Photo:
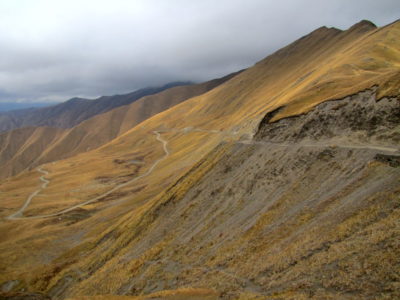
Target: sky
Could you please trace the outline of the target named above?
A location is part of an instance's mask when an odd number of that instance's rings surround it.
[[[380,27],[400,18],[400,2],[396,0],[338,0],[332,1],[310,0],[93,0],[0,0],[0,102],[60,102],[75,96],[90,98],[100,96],[126,93],[146,86],[157,86],[174,81],[189,81],[199,82],[222,76],[237,70],[248,67],[287,44],[321,26],[335,27],[345,29],[363,19],[370,20]]]

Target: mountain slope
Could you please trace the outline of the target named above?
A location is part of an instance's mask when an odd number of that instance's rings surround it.
[[[399,130],[399,72],[400,22],[379,29],[364,21],[345,31],[321,28],[278,51],[220,86],[151,117],[103,146],[67,159],[42,166],[48,173],[49,185],[36,196],[23,213],[26,218],[3,221],[0,226],[4,241],[0,245],[0,283],[9,290],[42,291],[56,299],[101,295],[141,295],[163,290],[176,290],[184,287],[213,289],[223,299],[302,299],[398,297],[398,200],[400,175],[398,166]],[[27,197],[38,189],[40,173],[32,171],[11,178],[0,185],[3,201],[1,215],[6,218],[22,207]]]
[[[73,98],[65,102],[55,105],[42,108],[37,108],[25,109],[0,113],[0,132],[4,131],[8,131],[16,128],[46,126],[51,127],[70,128],[95,115],[103,113],[120,106],[129,104],[147,95],[155,94],[172,87],[191,84],[187,82],[171,83],[161,87],[154,87],[140,89],[129,94],[109,96],[103,96],[94,100],[90,100],[81,98]]]
[[[123,106],[92,118],[73,128],[53,145],[47,149],[42,158],[39,159],[39,163],[45,163],[54,157],[61,158],[67,157],[63,155],[59,153],[68,153],[68,156],[92,149],[104,144],[127,131],[143,121],[158,113],[166,110],[188,99],[202,94],[220,85],[229,80],[241,72],[241,71],[216,79],[198,84],[178,87],[174,87],[154,95],[146,96],[132,104],[127,106]]]
[[[146,119],[183,101],[212,89],[237,75],[240,71],[224,77],[198,84],[171,87],[161,92],[143,97],[128,105],[121,106],[102,114],[97,115],[85,121],[70,129],[61,129],[46,127],[31,127],[18,129],[0,134],[0,162],[2,166],[0,173],[0,179],[15,175],[28,168],[32,168],[38,165],[72,156],[98,147],[110,141]],[[28,139],[34,130],[36,137]],[[58,134],[49,136],[49,132],[55,132]]]
[[[102,245],[82,262],[76,263],[73,267],[94,272],[67,292],[73,294],[116,293],[131,294],[154,292],[163,286],[174,289],[185,286],[208,287],[219,291],[226,299],[255,296],[272,299],[276,297],[292,299],[341,299],[350,295],[354,298],[367,299],[379,295],[392,299],[400,296],[396,279],[399,263],[399,224],[400,162],[399,115],[400,103],[398,98],[385,98],[377,103],[374,91],[367,91],[345,99],[321,104],[311,112],[302,116],[284,119],[274,123],[263,122],[257,132],[255,140],[228,144],[213,151],[159,198],[139,220],[133,218],[110,230],[103,236]],[[372,147],[381,138],[381,133],[388,134],[386,142],[396,145],[394,151]],[[108,252],[117,251],[104,263],[105,256],[104,249]],[[115,244],[124,245],[122,250],[115,250]],[[114,281],[108,281],[109,274],[113,274]],[[51,293],[56,291],[54,284]]]
[[[5,112],[13,110],[27,109],[48,106],[48,104],[47,103],[35,102],[32,103],[28,102],[20,102],[22,103],[16,102],[0,102],[0,112]]]
[[[0,134],[0,164],[2,167],[2,175],[11,175],[13,170],[17,171],[22,170],[33,163],[36,157],[40,156],[46,148],[48,144],[52,143],[58,139],[63,135],[64,129],[45,127],[29,127],[14,130],[7,133]]]

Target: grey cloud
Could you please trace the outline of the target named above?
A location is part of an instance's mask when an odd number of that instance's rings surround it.
[[[146,86],[158,85],[177,80],[202,81],[249,66],[283,46],[323,25],[345,29],[362,19],[369,19],[381,26],[393,21],[400,15],[398,0],[340,0],[336,1],[294,0],[271,1],[267,0],[204,0],[200,1],[168,0],[145,0],[139,1],[115,0],[111,1],[45,0],[29,1],[16,0],[0,2],[0,92],[0,101],[9,101],[11,96],[16,100],[39,101],[65,100],[74,96],[92,97],[107,94],[122,93]]]

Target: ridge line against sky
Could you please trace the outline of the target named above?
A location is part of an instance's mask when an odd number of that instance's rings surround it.
[[[111,1],[91,0],[34,0],[1,0],[0,5],[0,44],[2,48],[0,59],[0,102],[46,102],[63,101],[75,96],[93,98],[97,96],[126,93],[147,86],[155,86],[178,80],[205,81],[250,66],[269,54],[321,26],[336,27],[344,30],[363,19],[369,19],[377,25],[382,26],[394,21],[400,16],[400,5],[397,0],[346,0],[328,1],[306,0],[284,0],[279,2],[266,0],[209,0],[195,1],[173,0],[115,0]]]

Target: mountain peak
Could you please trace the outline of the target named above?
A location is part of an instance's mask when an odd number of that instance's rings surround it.
[[[335,27],[333,27],[322,26],[318,28],[310,33],[309,35],[313,35],[317,33],[319,34],[334,33],[339,33],[343,31]]]
[[[377,27],[374,23],[368,20],[361,20],[361,21],[355,24],[348,29],[350,31],[355,31],[353,30],[362,31],[367,31],[376,29]]]
[[[79,97],[74,97],[62,103],[59,103],[60,105],[65,104],[74,104],[78,103],[82,102],[81,103],[90,100],[88,99],[87,99]]]

